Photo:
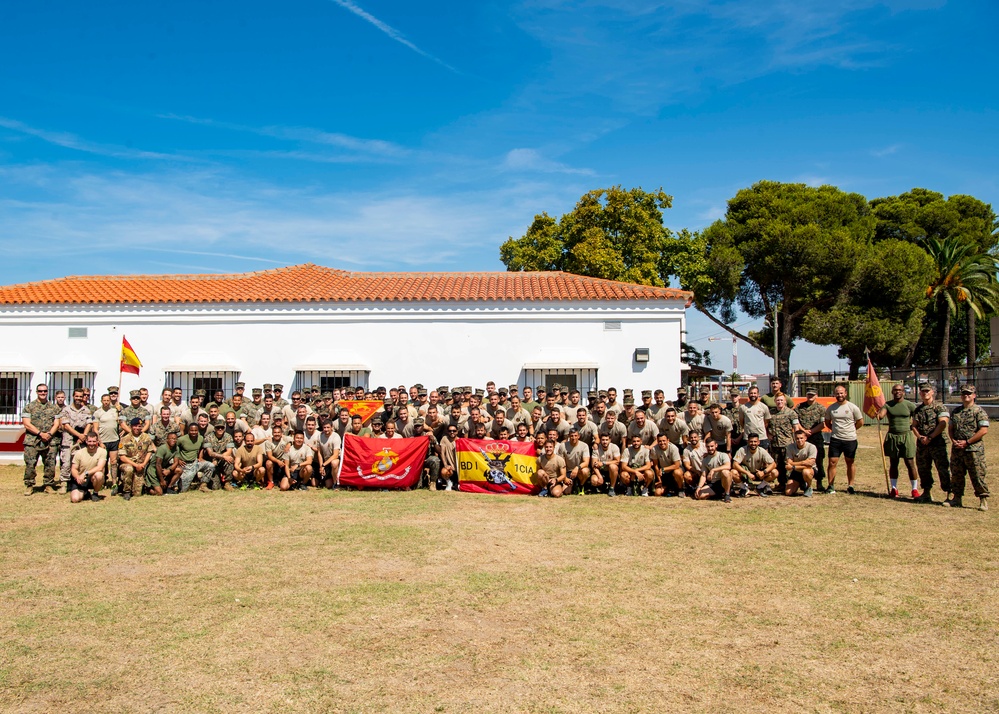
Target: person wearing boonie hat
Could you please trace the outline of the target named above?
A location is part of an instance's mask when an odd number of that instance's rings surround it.
[[[127,431],[118,444],[118,463],[119,493],[126,501],[135,496],[140,496],[145,482],[145,474],[156,448],[151,437],[143,431],[144,419],[139,416],[133,416],[127,423]]]
[[[933,466],[935,465],[945,499],[950,491],[950,464],[945,433],[949,425],[950,413],[945,405],[935,399],[935,393],[931,384],[924,382],[919,384],[920,403],[917,407],[912,420],[912,425],[916,438],[916,465],[919,476],[922,493],[919,500],[923,503],[933,503],[931,492],[933,484]]]
[[[952,411],[949,426],[949,434],[952,440],[950,465],[952,498],[943,504],[952,507],[959,508],[963,506],[962,501],[966,484],[966,477],[970,477],[975,494],[979,499],[979,511],[988,511],[989,490],[986,480],[986,460],[983,440],[988,431],[989,418],[982,408],[976,404],[977,390],[974,384],[964,384],[961,389],[961,405]]]

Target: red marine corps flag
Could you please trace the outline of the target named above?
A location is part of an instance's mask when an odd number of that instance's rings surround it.
[[[886,401],[878,379],[868,353],[867,375],[865,382],[865,393],[863,405],[863,410],[866,415],[873,419],[877,419],[879,410],[885,405]]]
[[[360,437],[348,433],[344,436],[339,483],[361,489],[367,488],[408,489],[419,483],[429,445],[429,438],[425,436],[399,439],[388,439]]]

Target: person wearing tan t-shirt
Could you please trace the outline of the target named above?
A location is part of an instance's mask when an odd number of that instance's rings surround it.
[[[71,502],[78,503],[88,497],[95,502],[100,500],[99,492],[104,484],[104,470],[107,459],[107,451],[99,445],[99,436],[91,431],[85,438],[85,448],[77,450],[72,457],[70,490]]]
[[[570,491],[572,484],[567,474],[566,464],[564,459],[556,453],[556,442],[547,439],[545,443],[543,453],[537,457],[538,467],[537,473],[541,477],[544,487],[539,495],[557,498]]]
[[[259,486],[264,486],[266,478],[266,472],[263,464],[264,450],[262,446],[257,444],[253,430],[246,432],[244,442],[235,452],[235,457],[233,469],[233,479],[238,485],[242,486],[248,483],[250,479]]]

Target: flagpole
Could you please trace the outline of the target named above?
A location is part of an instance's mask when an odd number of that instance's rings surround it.
[[[122,346],[120,346],[119,363],[119,382],[118,386],[119,398],[119,403],[120,405],[121,393],[121,389],[123,378],[123,373],[121,367],[121,354],[123,351],[124,341],[125,339],[123,334],[122,341]]]
[[[884,449],[884,444],[881,431],[881,421],[879,417],[878,422],[878,439],[881,453],[886,486],[886,491],[889,496],[891,495],[891,489],[888,469],[886,457]]]

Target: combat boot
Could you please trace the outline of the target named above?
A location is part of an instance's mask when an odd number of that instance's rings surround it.
[[[930,504],[934,503],[929,488],[928,488],[923,491],[923,493],[917,500],[917,502]]]
[[[960,496],[953,496],[950,500],[943,502],[943,506],[955,508],[963,508],[962,497]]]
[[[981,497],[979,506],[978,510],[983,512],[988,511],[988,497]]]
[[[62,482],[58,492],[59,495],[66,495],[68,492],[68,487],[66,482]]]

